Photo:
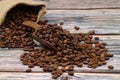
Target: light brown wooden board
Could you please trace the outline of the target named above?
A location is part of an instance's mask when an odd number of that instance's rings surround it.
[[[49,73],[23,73],[13,72],[15,73],[11,72],[7,72],[9,73],[4,72],[0,72],[0,80],[53,80],[55,79],[51,79],[51,74]],[[67,73],[64,73],[62,76],[55,80],[63,80],[63,77],[69,77],[69,80],[89,80],[87,79],[92,80],[119,80],[120,79],[120,75],[118,74],[108,74],[102,73],[104,74],[92,73],[74,73],[76,74],[72,77],[67,75]]]

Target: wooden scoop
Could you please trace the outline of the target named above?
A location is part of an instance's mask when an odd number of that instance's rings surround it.
[[[32,28],[36,30],[32,33],[33,40],[34,39],[39,42],[43,45],[51,49],[58,51],[56,47],[50,43],[50,42],[43,39],[38,39],[40,38],[35,35],[38,30],[41,26],[34,22],[30,21],[26,21],[22,23],[24,25]]]

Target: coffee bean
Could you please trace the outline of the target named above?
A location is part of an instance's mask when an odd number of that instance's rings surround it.
[[[80,63],[77,64],[78,67],[82,67],[83,65]]]
[[[55,75],[52,75],[53,80],[54,79],[57,79],[58,77],[58,76],[54,74]]]
[[[98,62],[98,66],[100,66],[104,64],[102,62]]]
[[[105,60],[109,60],[109,57],[105,57]]]
[[[44,20],[45,23],[48,23],[48,20]]]
[[[69,71],[73,71],[74,67],[73,66],[69,66],[67,70]]]
[[[63,67],[61,68],[64,73],[66,71],[66,67]]]
[[[75,27],[74,26],[75,30],[79,30],[80,28],[76,26]]]
[[[71,77],[72,75],[73,77],[74,73],[73,71],[69,71],[68,73]]]
[[[60,20],[60,25],[63,25],[64,24],[64,20]]]
[[[95,34],[95,31],[89,31],[88,34],[93,35]]]
[[[63,74],[63,70],[61,69],[57,69],[58,74],[62,75]]]
[[[51,73],[53,76],[56,72],[57,71],[52,71]]]
[[[105,54],[101,54],[100,57],[100,58],[102,61],[105,60]]]
[[[28,63],[28,66],[29,68],[33,68],[34,66],[32,63]]]
[[[61,52],[57,52],[57,56],[62,56],[62,53]]]
[[[106,54],[107,57],[113,57],[113,54]]]
[[[99,37],[95,37],[95,40],[99,40]]]
[[[114,67],[111,65],[108,66],[109,69],[113,69]]]
[[[32,70],[31,69],[27,69],[26,72],[32,72]]]

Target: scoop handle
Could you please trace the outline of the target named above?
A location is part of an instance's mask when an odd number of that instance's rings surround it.
[[[22,23],[24,25],[32,28],[35,29],[34,33],[36,33],[36,32],[40,27],[40,25],[32,21],[26,21]]]

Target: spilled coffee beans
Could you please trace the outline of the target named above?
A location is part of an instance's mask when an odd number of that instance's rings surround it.
[[[36,49],[32,52],[24,53],[21,55],[21,60],[23,63],[24,64],[29,66],[27,67],[29,67],[39,66],[44,69],[42,70],[46,72],[51,72],[52,76],[52,78],[56,79],[58,77],[64,73],[62,72],[68,72],[69,75],[73,76],[74,74],[74,65],[77,65],[78,67],[82,67],[83,64],[85,64],[90,68],[95,68],[99,66],[105,65],[106,64],[106,60],[109,60],[110,57],[113,57],[113,54],[108,54],[107,52],[106,43],[102,42],[101,44],[99,41],[99,37],[92,38],[94,37],[92,35],[96,33],[93,31],[89,31],[88,33],[84,34],[83,33],[77,34],[73,34],[68,31],[67,30],[62,28],[62,27],[55,24],[48,24],[46,23],[39,28],[35,35],[40,39],[42,39],[48,41],[57,48],[58,51],[53,50],[44,46],[42,48]]]
[[[4,23],[0,26],[0,47],[3,48],[23,48],[24,51],[29,51],[24,53],[20,56],[20,60],[22,61],[23,65],[27,65],[29,68],[33,68],[34,66],[38,66],[41,68],[43,68],[43,71],[47,72],[51,72],[53,78],[55,79],[62,75],[64,72],[68,72],[69,75],[73,76],[74,74],[74,65],[77,65],[78,67],[82,67],[84,63],[85,64],[90,68],[95,68],[106,64],[106,60],[109,60],[110,57],[113,57],[113,54],[108,54],[107,52],[106,43],[102,42],[101,44],[99,41],[99,37],[92,38],[95,33],[94,31],[89,31],[89,32],[85,34],[83,33],[77,34],[73,34],[66,30],[56,24],[47,24],[48,20],[44,20],[46,21],[37,23],[41,26],[36,33],[35,36],[39,38],[50,42],[57,50],[57,51],[51,49],[44,46],[43,47],[38,49],[34,49],[34,48],[36,45],[33,38],[32,39],[32,34],[34,31],[35,30],[31,28],[23,25],[22,23],[25,21],[30,20],[35,22],[37,18],[37,14],[39,9],[37,8],[32,9],[32,7],[28,7],[20,4],[9,11]],[[113,69],[113,66],[111,65],[107,67],[110,69]],[[32,71],[31,69],[27,69],[26,72],[30,72]],[[65,23],[62,21],[61,20],[60,25],[62,25]],[[76,30],[79,30],[79,27],[75,27]]]

